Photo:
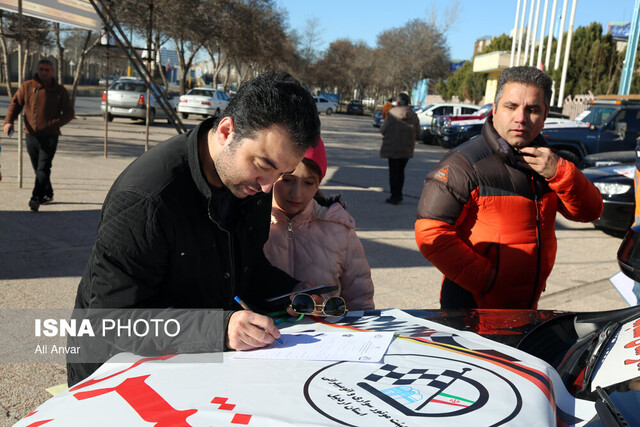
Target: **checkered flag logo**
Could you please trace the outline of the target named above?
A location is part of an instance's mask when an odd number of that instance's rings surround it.
[[[462,369],[462,372],[446,369],[442,370],[426,369],[411,369],[401,368],[395,365],[386,364],[366,377],[365,380],[382,384],[397,385],[406,385],[425,386],[432,387],[443,390],[450,385],[452,381],[462,376],[469,368]]]

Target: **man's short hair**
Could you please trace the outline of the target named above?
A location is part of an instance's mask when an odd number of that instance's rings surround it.
[[[52,61],[48,59],[40,59],[37,65],[47,65],[54,69],[55,68]]]
[[[513,82],[533,86],[543,89],[544,93],[544,98],[547,109],[549,109],[552,91],[552,79],[545,73],[537,68],[529,66],[517,66],[508,68],[502,71],[498,80],[496,95],[494,102],[494,106],[497,106],[503,92],[505,84]]]
[[[405,93],[400,93],[398,96],[398,104],[401,105],[409,105],[410,101],[410,100],[409,96]]]
[[[214,130],[218,125],[221,119],[225,117],[230,117],[234,124],[235,141],[247,138],[253,138],[257,132],[277,125],[283,127],[291,136],[299,152],[304,152],[308,148],[316,145],[320,130],[320,121],[315,101],[310,92],[288,73],[276,71],[268,71],[242,84],[223,112],[214,122]]]

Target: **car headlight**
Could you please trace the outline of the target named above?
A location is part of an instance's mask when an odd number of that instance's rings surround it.
[[[593,183],[603,195],[616,195],[623,194],[630,190],[631,186],[626,184],[614,183],[598,182]]]

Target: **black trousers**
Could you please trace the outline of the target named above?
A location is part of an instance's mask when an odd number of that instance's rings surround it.
[[[471,293],[451,280],[445,277],[442,283],[441,295],[440,296],[441,309],[470,309],[477,308],[477,304]]]
[[[27,133],[25,136],[27,150],[35,173],[35,184],[32,193],[32,198],[41,201],[44,196],[53,197],[53,190],[51,184],[50,178],[52,162],[57,148],[58,140],[58,135],[35,136]]]
[[[402,191],[404,183],[405,177],[405,168],[408,162],[409,158],[399,159],[394,159],[388,158],[389,172],[389,180],[390,186],[391,198],[395,200],[403,200],[403,195]]]

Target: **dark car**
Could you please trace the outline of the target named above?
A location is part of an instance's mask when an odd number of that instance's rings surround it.
[[[354,100],[349,103],[346,110],[347,114],[355,114],[360,115],[364,114],[364,107],[362,103],[362,101],[356,100]]]
[[[592,223],[596,228],[600,229],[609,234],[620,237],[627,231],[633,222],[635,205],[634,180],[635,164],[609,166],[588,168],[583,169],[583,173],[598,189],[602,195],[604,204],[604,209],[600,218]]]

